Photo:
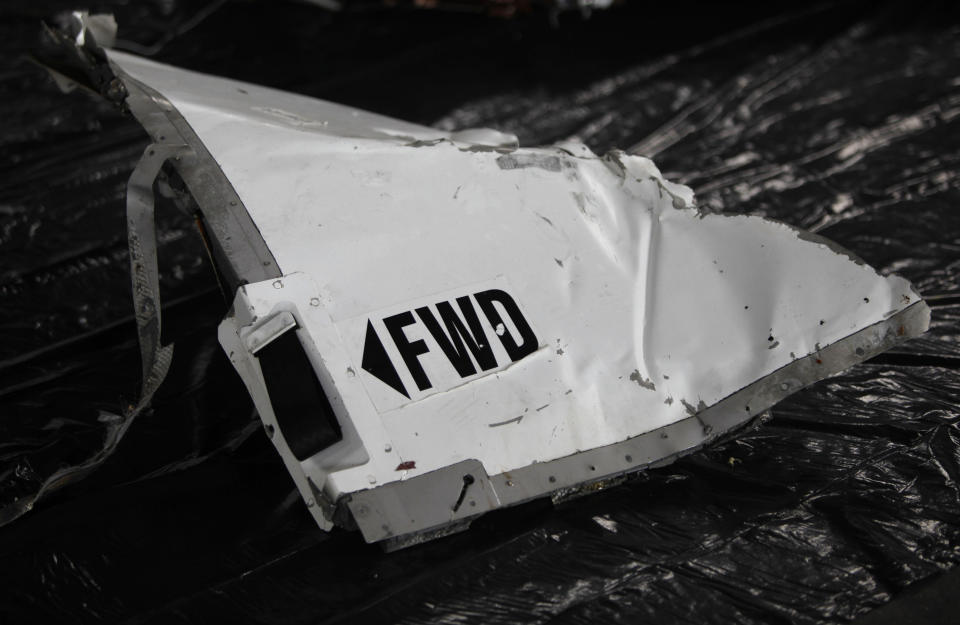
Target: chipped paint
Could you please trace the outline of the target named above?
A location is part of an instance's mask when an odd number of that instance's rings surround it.
[[[647,389],[655,391],[656,387],[652,380],[643,377],[638,370],[635,369],[630,375],[629,378],[630,380],[636,382],[640,386]]]
[[[529,154],[511,154],[500,156],[496,160],[498,167],[503,170],[513,170],[531,168],[537,168],[552,172],[561,172],[561,161],[559,157],[555,155],[546,155],[534,153]]]

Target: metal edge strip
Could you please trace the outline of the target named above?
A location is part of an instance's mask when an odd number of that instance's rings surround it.
[[[862,362],[909,338],[922,334],[929,326],[930,308],[921,300],[885,319],[790,363],[686,419],[620,442],[488,477],[479,460],[469,460],[403,481],[344,495],[337,505],[348,508],[367,542],[391,539],[394,548],[416,543],[417,534],[434,531],[448,524],[466,521],[494,509],[515,505],[541,497],[569,495],[571,491],[601,489],[608,482],[626,474],[668,464],[722,437],[727,437],[759,418],[767,409],[798,390]],[[465,508],[455,505],[462,492],[474,503]],[[462,490],[465,478],[468,473],[473,481]]]

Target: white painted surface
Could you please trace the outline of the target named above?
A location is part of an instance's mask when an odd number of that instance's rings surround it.
[[[282,308],[294,312],[336,411],[354,424],[370,460],[355,467],[356,455],[338,464],[312,459],[302,463],[303,471],[334,496],[411,476],[476,457],[491,475],[619,441],[679,420],[791,362],[905,308],[919,297],[902,278],[884,277],[783,225],[754,217],[703,215],[694,207],[691,189],[666,182],[650,160],[617,152],[599,158],[582,145],[494,152],[436,131],[281,92],[168,68],[113,52],[111,59],[169,99],[195,130],[238,193],[285,274],[283,289],[268,283],[249,285],[238,293],[238,307],[261,319]],[[439,383],[432,393],[412,394],[410,402],[361,367],[365,322],[370,319],[408,388],[412,380],[382,323],[385,316],[476,292],[474,285],[504,282],[535,330],[539,348],[518,362],[459,381],[432,344],[424,358]],[[233,355],[256,399],[257,393],[245,354]],[[422,324],[408,327],[413,339],[427,337]],[[416,469],[396,470],[410,460]]]

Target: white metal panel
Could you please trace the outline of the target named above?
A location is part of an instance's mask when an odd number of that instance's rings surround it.
[[[289,94],[175,70],[113,52],[111,59],[167,97],[194,129],[238,193],[285,275],[283,289],[266,282],[247,286],[238,296],[255,317],[271,314],[279,307],[292,307],[328,376],[337,411],[354,423],[371,457],[369,464],[336,471],[326,482],[335,493],[355,491],[477,457],[490,476],[623,440],[678,421],[790,363],[885,318],[919,299],[904,280],[886,277],[788,226],[758,218],[702,214],[694,206],[691,190],[665,181],[649,159],[617,153],[598,158],[583,146],[506,150],[480,146],[427,129]],[[459,380],[415,309],[476,295],[479,285],[499,284],[517,303],[537,336],[537,350],[509,365],[500,350],[494,370]],[[418,358],[433,377],[431,391],[404,395],[363,367],[368,321],[406,390],[416,381],[384,324],[387,317],[405,312],[412,315],[404,339],[427,348]],[[496,328],[488,324],[483,332],[497,346]]]

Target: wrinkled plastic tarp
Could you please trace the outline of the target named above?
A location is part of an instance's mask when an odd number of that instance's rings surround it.
[[[86,622],[316,622],[320,621],[503,622],[843,622],[888,601],[904,588],[960,562],[960,374],[960,216],[956,181],[960,168],[960,37],[947,11],[918,3],[799,6],[792,14],[763,15],[756,6],[697,16],[689,6],[621,8],[552,32],[533,23],[493,23],[445,15],[327,17],[310,7],[267,3],[227,5],[198,25],[189,23],[194,4],[163,3],[174,13],[142,7],[118,14],[122,37],[150,43],[167,27],[184,31],[161,49],[159,60],[323,97],[447,129],[487,125],[518,134],[525,145],[579,137],[596,151],[631,146],[656,159],[667,177],[693,186],[702,207],[774,217],[827,235],[885,272],[898,272],[914,284],[934,309],[930,333],[845,374],[803,391],[773,409],[773,421],[755,431],[603,493],[554,507],[539,503],[485,517],[465,534],[387,556],[349,532],[318,532],[253,415],[247,395],[216,344],[215,325],[226,309],[191,219],[171,204],[158,207],[166,333],[177,345],[173,370],[153,403],[98,470],[78,476],[0,532],[0,615],[22,623],[80,619]],[[0,506],[25,498],[58,469],[95,456],[139,382],[135,331],[130,312],[123,207],[125,181],[147,141],[138,125],[85,94],[62,95],[42,71],[3,54],[0,209]],[[25,13],[1,25],[8,44],[26,50],[39,15]],[[665,26],[681,16],[694,20],[681,32]]]

